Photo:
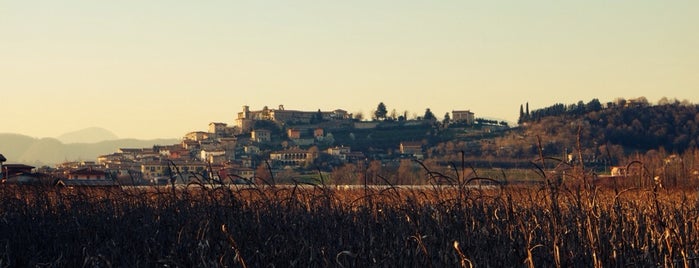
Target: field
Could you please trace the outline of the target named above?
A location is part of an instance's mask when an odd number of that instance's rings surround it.
[[[206,187],[202,184],[187,187],[84,189],[0,186],[0,267],[350,267],[651,267],[664,266],[691,267],[699,265],[699,216],[696,191],[679,189],[601,189],[584,186],[548,184],[539,186],[475,187],[462,183],[457,185],[436,187],[343,187],[316,185]]]

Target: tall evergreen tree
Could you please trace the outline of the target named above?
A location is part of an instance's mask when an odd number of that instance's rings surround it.
[[[436,119],[434,115],[431,111],[430,108],[427,108],[423,117],[424,120],[434,120]]]
[[[375,115],[375,119],[380,120],[385,120],[388,113],[386,106],[383,102],[380,102],[377,107],[377,109],[374,114]]]
[[[451,120],[449,113],[450,112],[446,112],[444,116],[443,123],[445,126],[449,124]]]
[[[529,119],[530,117],[530,113],[529,106],[528,102],[526,102],[526,118]]]

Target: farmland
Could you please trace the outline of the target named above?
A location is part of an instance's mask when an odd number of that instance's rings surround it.
[[[438,187],[355,187],[349,188],[321,185],[290,185],[283,187],[267,185],[211,187],[192,185],[187,187],[82,189],[3,186],[0,192],[0,266],[105,267],[222,267],[469,267],[636,266],[689,266],[698,264],[699,248],[697,197],[696,191],[685,189],[631,188],[620,189],[600,188],[589,185],[550,182],[534,186],[504,186],[472,187],[476,180]]]

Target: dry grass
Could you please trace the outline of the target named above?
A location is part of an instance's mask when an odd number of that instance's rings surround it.
[[[334,187],[308,186],[271,187],[267,186],[206,188],[197,185],[181,189],[160,188],[140,189],[72,189],[3,187],[0,191],[0,267],[50,266],[55,267],[149,267],[153,266],[202,267],[236,266],[241,267],[454,267],[477,266],[515,267],[520,266],[544,267],[559,266],[598,267],[605,266],[696,266],[699,249],[697,198],[695,191],[674,190],[658,191],[635,189],[620,191],[560,186],[512,187],[483,189],[453,186],[415,189],[387,188],[359,188],[346,190]]]

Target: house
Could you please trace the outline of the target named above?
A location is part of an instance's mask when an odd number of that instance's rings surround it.
[[[210,133],[201,131],[197,131],[193,132],[190,132],[186,134],[184,138],[185,140],[196,141],[198,142],[199,141],[205,140],[209,138]]]
[[[250,155],[256,155],[260,153],[260,148],[256,146],[252,145],[247,145],[245,146],[244,147],[244,153]]]
[[[225,162],[229,159],[226,158],[226,151],[222,150],[218,150],[214,149],[215,150],[201,150],[200,155],[200,160],[207,163],[220,163]]]
[[[352,153],[350,147],[345,147],[343,146],[337,147],[338,146],[330,148],[327,149],[327,153],[332,156],[335,157],[344,163],[349,162],[349,159]]]
[[[313,134],[314,138],[318,140],[322,140],[324,136],[324,129],[322,128],[316,128],[315,130],[314,128]]]
[[[251,136],[253,141],[260,142],[260,143],[269,142],[271,141],[271,131],[264,129],[257,129],[252,131]]]
[[[255,178],[255,170],[251,168],[239,166],[234,164],[230,166],[230,164],[223,168],[219,172],[219,176],[223,182],[227,183],[240,184],[247,184]]]
[[[124,158],[123,154],[119,153],[115,153],[107,155],[102,155],[97,158],[97,163],[101,165],[103,165],[114,162],[122,160]]]
[[[225,123],[211,122],[209,125],[209,129],[208,131],[209,133],[215,135],[213,136],[219,137],[224,136],[226,132],[227,124]]]
[[[107,174],[105,171],[97,169],[90,167],[82,168],[76,170],[68,171],[66,175],[68,180],[108,180]]]
[[[119,148],[117,152],[117,153],[122,154],[122,156],[126,158],[131,160],[135,160],[137,159],[139,155],[147,154],[155,152],[156,151],[152,148]]]
[[[351,152],[351,148],[350,147],[338,146],[330,148],[327,149],[327,153],[334,156],[339,156],[344,154],[348,154]]]
[[[234,150],[238,142],[238,139],[234,137],[230,137],[232,138],[221,138],[218,140],[221,147],[222,147],[227,150]]]
[[[3,178],[9,178],[16,175],[23,174],[30,174],[35,167],[33,166],[26,165],[22,164],[5,164],[3,165],[2,166],[2,173],[4,174]]]
[[[317,154],[309,153],[308,151],[299,149],[290,149],[288,150],[272,152],[270,155],[270,159],[274,165],[292,166],[301,166],[311,162],[317,157]]]
[[[301,137],[301,130],[299,129],[293,128],[289,128],[287,131],[288,138],[293,140],[300,139]]]
[[[159,152],[151,151],[145,151],[136,155],[136,160],[142,161],[146,160],[159,159],[161,156]]]
[[[186,149],[182,148],[180,149],[174,150],[170,150],[168,155],[167,156],[168,159],[177,159],[190,158],[190,151]]]
[[[3,164],[6,160],[5,156],[0,155],[0,179],[3,183],[14,184],[36,184],[40,183],[45,180],[46,176],[43,174],[38,174],[31,172],[35,167],[22,164]]]
[[[457,110],[453,110],[452,112],[452,116],[451,120],[454,122],[461,122],[465,123],[469,125],[474,124],[475,120],[475,116],[473,112],[470,112],[470,110],[463,110],[459,111]]]
[[[209,178],[213,174],[208,173],[209,166],[205,163],[197,161],[167,161],[162,160],[158,161],[151,161],[143,162],[141,166],[141,172],[146,179],[151,179],[161,177],[168,177],[170,176],[175,177],[178,183],[188,183],[192,177],[199,176]]]
[[[422,153],[422,142],[406,141],[400,143],[400,150],[401,154],[411,154]]]
[[[423,158],[422,146],[422,142],[406,141],[400,143],[400,153],[404,155],[408,155],[421,159]]]

